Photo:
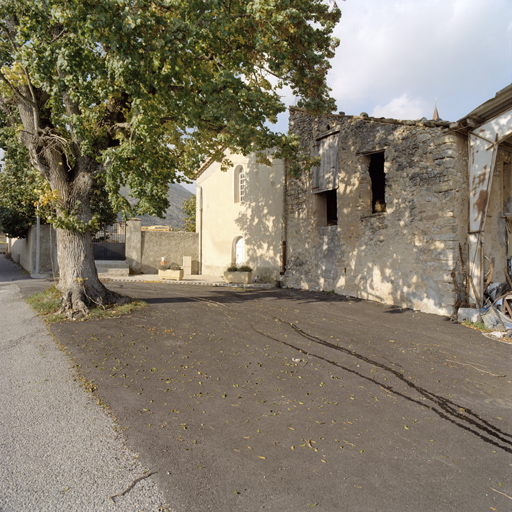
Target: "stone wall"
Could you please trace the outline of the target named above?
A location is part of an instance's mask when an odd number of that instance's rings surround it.
[[[452,273],[459,259],[459,244],[465,248],[467,221],[467,143],[464,138],[448,131],[446,122],[420,121],[400,121],[359,116],[332,115],[313,119],[298,108],[290,111],[290,131],[299,135],[306,154],[313,154],[313,146],[319,134],[339,128],[337,208],[338,225],[319,225],[320,208],[317,195],[311,193],[312,171],[297,178],[288,177],[286,203],[287,231],[287,270],[283,279],[284,286],[328,291],[449,316],[457,299]],[[384,151],[386,211],[372,214],[372,191],[369,171],[370,153]]]
[[[197,274],[198,264],[198,234],[181,231],[154,231],[141,228],[141,220],[135,218],[127,221],[126,242],[126,261],[132,273],[157,274],[160,267],[161,258],[165,256],[168,264],[173,263],[184,266],[184,257],[190,257],[189,264],[184,270],[192,274]]]
[[[141,235],[141,269],[142,273],[149,274],[157,273],[160,266],[161,257],[166,257],[168,263],[176,263],[181,266],[183,263],[183,257],[188,256],[192,258],[192,273],[197,273],[198,251],[198,237],[197,233],[183,232],[168,232],[146,231],[142,230]]]

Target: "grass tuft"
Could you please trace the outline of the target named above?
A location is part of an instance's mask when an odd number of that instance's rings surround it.
[[[88,319],[113,318],[125,315],[142,308],[146,306],[145,302],[141,300],[136,300],[124,305],[114,304],[103,306],[90,307],[90,311]]]
[[[26,299],[27,303],[31,306],[42,319],[48,323],[53,323],[65,321],[67,316],[63,313],[57,313],[60,308],[62,296],[58,289],[54,285],[41,292],[37,292]],[[140,300],[136,300],[124,305],[112,304],[104,306],[97,306],[93,304],[89,306],[89,315],[82,320],[88,320],[119,317],[130,313],[146,306],[145,302]]]
[[[49,323],[61,322],[61,321],[65,320],[65,314],[56,314],[60,307],[62,295],[55,286],[52,286],[43,291],[35,293],[29,296],[26,301],[36,312],[42,319]]]
[[[486,326],[483,322],[471,322],[470,320],[466,319],[463,321],[463,325],[470,328],[481,331],[482,332],[491,332]]]

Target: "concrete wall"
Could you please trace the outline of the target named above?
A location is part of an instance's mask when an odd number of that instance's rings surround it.
[[[8,250],[14,262],[18,263],[31,274],[36,273],[36,265],[37,231],[36,226],[32,226],[29,230],[27,237],[23,239],[8,239]],[[41,225],[39,239],[39,273],[58,272],[56,232],[50,225]]]
[[[239,237],[243,237],[245,242],[245,263],[254,268],[254,278],[269,282],[273,281],[280,275],[281,263],[283,228],[284,164],[282,160],[273,160],[272,165],[268,166],[257,162],[254,155],[246,156],[228,153],[227,156],[232,163],[227,171],[221,171],[219,163],[212,163],[197,179],[198,198],[196,215],[201,247],[201,274],[221,276],[228,266],[235,262],[234,241]],[[246,191],[243,201],[237,201],[235,182],[235,171],[240,164],[245,169]]]
[[[452,275],[459,259],[459,243],[465,251],[467,223],[467,141],[462,137],[448,132],[444,123],[385,120],[339,115],[313,119],[298,109],[291,109],[289,130],[300,135],[303,148],[312,155],[317,135],[336,126],[340,130],[338,159],[339,169],[337,196],[338,224],[331,226],[319,226],[318,201],[311,191],[312,173],[305,173],[298,178],[289,178],[287,184],[287,234],[288,262],[283,284],[290,287],[329,291],[444,315],[451,315],[457,296]],[[372,214],[369,154],[373,151],[385,151],[386,212]]]
[[[162,256],[166,257],[169,263],[174,262],[183,265],[183,256],[191,257],[191,273],[197,273],[198,261],[198,234],[185,232],[154,232],[141,230],[141,219],[131,219],[127,222],[126,243],[126,260],[132,272],[139,273],[156,274],[160,265],[160,260]],[[36,272],[36,227],[32,226],[26,239],[8,239],[9,251],[14,261],[18,263],[25,269],[32,274]],[[52,272],[52,263],[55,273],[58,269],[56,235],[55,230],[48,225],[41,225],[40,230],[40,254],[39,269],[40,273]]]

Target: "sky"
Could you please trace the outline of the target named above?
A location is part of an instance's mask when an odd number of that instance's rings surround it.
[[[335,31],[335,35],[340,41],[327,79],[338,109],[349,115],[358,115],[363,112],[375,117],[389,117],[401,119],[431,119],[436,101],[440,117],[445,120],[456,121],[496,94],[499,90],[512,83],[512,0],[337,0],[343,16]],[[287,115],[282,115],[276,127],[278,131],[287,131]],[[293,97],[286,97],[287,105],[294,104]]]

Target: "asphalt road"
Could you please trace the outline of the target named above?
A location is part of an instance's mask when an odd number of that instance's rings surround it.
[[[124,440],[112,418],[82,389],[68,357],[60,350],[44,324],[23,300],[21,288],[27,293],[44,285],[41,281],[32,280],[4,257],[0,256],[0,512],[51,511],[73,512],[124,511],[163,511],[165,502],[153,479],[150,468],[144,467],[137,459],[137,455],[126,448]],[[128,490],[131,484],[139,477],[132,489]]]
[[[110,288],[147,301],[148,307],[124,318],[56,324],[50,328],[85,378],[98,386],[96,393],[110,407],[132,450],[139,452],[144,465],[158,472],[154,476],[167,501],[179,512],[226,511],[358,511],[430,512],[434,510],[501,511],[512,510],[512,436],[511,363],[512,345],[489,338],[444,318],[331,295],[287,290],[247,291],[199,286],[110,283]]]

